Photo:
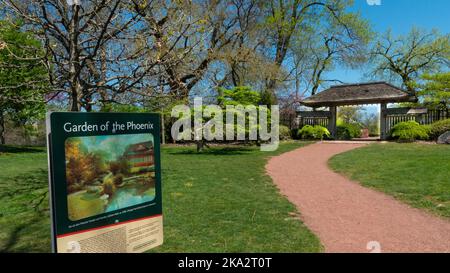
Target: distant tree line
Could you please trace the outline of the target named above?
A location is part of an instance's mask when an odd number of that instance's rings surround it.
[[[329,71],[342,67],[357,68],[367,64],[371,69],[371,76],[389,80],[401,85],[413,94],[426,96],[428,101],[436,101],[435,92],[441,92],[437,97],[446,97],[440,88],[448,74],[436,75],[449,69],[449,35],[413,29],[406,37],[394,37],[388,32],[384,35],[377,35],[371,29],[370,22],[362,18],[360,14],[349,10],[354,1],[346,0],[237,0],[209,1],[88,0],[78,1],[50,0],[6,0],[0,3],[0,135],[4,135],[2,121],[6,116],[22,123],[42,115],[47,108],[74,111],[149,111],[167,114],[173,105],[187,102],[194,96],[199,95],[216,103],[220,95],[220,88],[230,89],[246,85],[260,94],[260,104],[281,104],[281,115],[292,115],[299,100],[308,95],[314,94],[333,83],[340,83],[339,79],[329,78]],[[170,126],[170,118],[165,118],[166,129]]]

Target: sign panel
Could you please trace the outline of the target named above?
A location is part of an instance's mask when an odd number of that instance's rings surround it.
[[[102,113],[84,113],[54,112],[47,115],[47,130],[49,170],[49,180],[52,226],[52,239],[53,251],[60,253],[77,252],[81,253],[96,252],[142,252],[162,244],[163,240],[160,158],[160,118],[158,114]]]

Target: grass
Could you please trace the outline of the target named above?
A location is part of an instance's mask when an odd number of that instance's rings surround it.
[[[422,144],[402,144],[391,143],[387,144],[375,144],[338,155],[332,158],[329,162],[330,167],[354,180],[358,181],[363,185],[379,190],[407,203],[414,207],[422,208],[441,216],[450,217],[450,146]]]
[[[281,196],[269,177],[265,173],[264,167],[269,156],[277,155],[305,145],[304,142],[282,143],[276,152],[260,152],[257,147],[213,147],[197,155],[194,147],[163,147],[162,152],[163,179],[164,245],[151,252],[317,252],[322,250],[319,240],[300,221],[295,207]],[[15,147],[5,146],[0,156],[0,252],[50,252],[50,242],[48,202],[45,195],[47,188],[47,166],[45,150],[41,148]]]
[[[19,147],[7,146],[0,146],[0,252],[46,252],[50,251],[50,229],[48,205],[47,192],[48,186],[46,153],[44,148]]]

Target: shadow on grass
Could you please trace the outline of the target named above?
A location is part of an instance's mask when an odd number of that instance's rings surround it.
[[[45,148],[43,147],[38,147],[20,146],[4,145],[0,145],[0,153],[41,153],[45,152]]]
[[[50,233],[49,222],[47,221],[48,215],[43,212],[39,212],[29,216],[29,218],[19,224],[11,226],[7,236],[3,242],[0,241],[0,253],[18,253],[41,252],[50,252],[50,245],[48,241],[50,237]]]
[[[6,253],[11,252],[12,249],[17,243],[19,241],[20,233],[26,226],[26,224],[20,224],[22,225],[15,226],[9,234],[9,235],[3,247],[0,248],[0,253]]]
[[[200,152],[198,152],[194,149],[185,149],[174,151],[169,151],[168,154],[175,155],[241,155],[248,154],[255,151],[255,148],[251,148],[257,146],[253,146],[251,147],[231,147],[215,148],[217,147],[206,148]]]
[[[0,226],[0,234],[2,234],[0,241],[0,253],[11,252],[49,252],[47,241],[49,237],[49,218],[47,172],[45,169],[38,169],[33,173],[21,174],[6,180],[0,181],[0,200],[2,207],[0,214],[1,219]]]
[[[36,190],[47,189],[48,185],[48,174],[46,169],[37,169],[34,173],[30,174],[20,174],[5,181],[0,181],[0,198],[7,197],[11,197],[16,196],[22,194],[27,194],[31,193]]]

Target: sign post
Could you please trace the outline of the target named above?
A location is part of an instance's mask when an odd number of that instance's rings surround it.
[[[111,113],[84,113],[54,112],[47,115],[47,131],[49,171],[50,202],[52,223],[52,247],[54,252],[62,253],[75,252],[83,253],[96,252],[124,252],[133,253],[146,251],[163,243],[160,158],[160,116],[155,114]]]

